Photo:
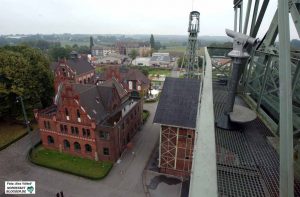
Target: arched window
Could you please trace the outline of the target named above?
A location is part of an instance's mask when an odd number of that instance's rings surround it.
[[[47,138],[48,142],[48,144],[54,144],[54,138],[53,137],[49,135]]]
[[[74,146],[75,151],[80,151],[81,149],[81,147],[79,143],[77,141],[76,143],[75,141]]]
[[[63,142],[64,146],[64,149],[70,149],[70,144],[68,140],[64,140]]]
[[[92,148],[89,144],[85,144],[85,151],[88,152],[92,152]]]

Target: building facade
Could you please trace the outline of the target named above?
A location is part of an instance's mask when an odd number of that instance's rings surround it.
[[[57,88],[55,100],[52,106],[42,110],[35,110],[34,113],[38,123],[43,146],[47,148],[56,150],[74,155],[97,160],[105,160],[115,162],[120,156],[128,144],[140,128],[142,123],[142,107],[140,99],[132,98],[128,92],[115,80],[109,80],[99,85],[77,83],[64,79],[60,83]]]
[[[105,68],[105,71],[96,76],[96,83],[99,84],[103,83],[107,80],[114,79],[121,83],[124,88],[130,93],[137,93],[140,95],[146,95],[150,87],[150,80],[140,71],[136,69],[127,68],[122,66],[109,66]]]
[[[194,129],[190,129],[179,127],[173,126],[161,125],[160,140],[160,153],[159,164],[160,172],[173,175],[180,177],[185,177],[189,176],[192,168],[193,148],[194,147],[195,131]]]
[[[150,61],[150,65],[156,67],[169,68],[171,63],[171,59],[169,53],[153,53],[151,58]]]
[[[115,53],[111,53],[113,54],[107,55],[108,56],[98,58],[95,62],[96,65],[105,65],[109,64],[118,65],[126,65],[130,64],[131,60],[131,58],[129,56],[117,54]]]
[[[84,56],[75,55],[68,59],[62,59],[57,62],[53,62],[50,66],[50,67],[54,73],[55,77],[54,85],[56,90],[58,86],[61,81],[70,80],[68,81],[73,81],[77,83],[90,84],[94,82],[95,69],[92,64],[88,61],[88,58]]]
[[[138,57],[136,58],[132,61],[133,66],[134,65],[139,66],[150,66],[150,57]]]
[[[94,46],[92,49],[92,56],[100,57],[104,57],[114,53],[115,53],[119,52],[114,48],[116,47],[110,46]]]
[[[151,55],[151,48],[149,43],[147,42],[132,42],[134,41],[128,42],[122,42],[120,41],[115,43],[115,47],[119,53],[120,54],[125,55],[129,55],[132,50],[136,50],[141,57],[146,57]]]

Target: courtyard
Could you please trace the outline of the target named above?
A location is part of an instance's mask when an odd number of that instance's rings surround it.
[[[97,181],[91,180],[77,176],[38,166],[31,163],[28,159],[28,152],[32,146],[40,140],[39,137],[38,132],[29,132],[31,133],[4,150],[0,152],[0,164],[1,168],[0,173],[0,197],[4,192],[4,181],[23,180],[27,180],[36,181],[36,196],[40,197],[51,196],[55,196],[57,192],[63,191],[66,196],[80,197],[85,196],[97,196],[107,197],[111,196],[115,197],[128,196],[136,197],[141,196],[145,196],[145,192],[142,177],[143,171],[159,137],[159,129],[158,125],[152,124],[154,114],[156,109],[157,103],[153,103],[149,104],[144,104],[144,108],[150,112],[150,117],[140,132],[137,133],[132,142],[134,147],[129,151],[125,151],[120,159],[120,162],[115,164],[109,174],[104,179]],[[136,152],[133,156],[132,152]]]

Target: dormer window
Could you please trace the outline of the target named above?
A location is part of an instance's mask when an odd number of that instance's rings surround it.
[[[66,119],[69,120],[69,113],[67,108],[65,108],[65,111]]]
[[[96,114],[97,114],[97,113],[95,109],[93,109],[93,113]]]
[[[100,97],[96,97],[96,103],[98,103],[99,105],[100,101]]]
[[[64,78],[65,76],[66,78],[66,72],[64,68],[62,68]]]
[[[67,108],[65,108],[65,115],[68,116],[69,116],[69,113]]]
[[[81,122],[80,113],[79,109],[77,109],[77,118],[78,122]]]

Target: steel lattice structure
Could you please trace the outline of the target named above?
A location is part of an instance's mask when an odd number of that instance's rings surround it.
[[[276,152],[269,161],[274,159],[274,163],[269,165],[271,170],[273,164],[275,169],[280,166],[276,177],[277,170],[268,172],[267,168],[261,168],[263,179],[279,178],[280,184],[267,183],[267,187],[273,188],[276,193],[271,194],[272,189],[268,189],[271,196],[278,196],[277,190],[281,196],[294,196],[294,190],[299,193],[299,188],[294,188],[293,147],[299,138],[300,128],[300,51],[290,51],[290,26],[289,15],[300,38],[300,0],[278,0],[278,6],[271,21],[269,21],[269,26],[257,48],[248,51],[251,56],[243,72],[242,78],[239,83],[238,92],[251,108],[256,110],[260,118],[274,134],[278,136],[280,140],[279,163],[276,164]],[[234,30],[255,38],[258,37],[258,32],[263,31],[262,24],[267,21],[266,12],[269,6],[270,0],[234,0],[233,5],[235,14],[234,21]],[[212,59],[212,68],[213,72],[212,77],[215,82],[226,81],[224,78],[230,78],[231,68],[230,61],[219,64]],[[212,137],[200,131],[207,130],[213,131],[208,125],[203,125],[204,116],[199,115],[201,124],[197,130],[198,134],[211,140]],[[264,156],[262,152],[255,152],[257,163],[264,162],[264,158],[270,157],[269,152],[267,150]],[[203,190],[211,192],[211,196],[215,196],[214,184],[206,186]],[[201,164],[200,159],[198,165],[206,166],[207,170],[213,170],[212,163],[207,163]],[[258,141],[257,145],[253,144],[253,151],[261,151],[256,149],[260,146]],[[196,187],[192,187],[191,194],[199,193]],[[205,81],[202,88],[207,90],[207,86],[212,86]],[[196,158],[202,156],[197,154],[201,149],[199,148],[194,154]],[[195,181],[206,181],[197,178],[199,176],[194,176]],[[243,14],[243,8],[247,8],[245,14]],[[198,172],[194,174],[205,174],[205,172]],[[218,179],[218,187],[222,181]],[[192,169],[195,171],[201,171],[201,169]],[[193,179],[191,185],[196,185]],[[206,99],[205,95],[202,95],[202,99]],[[207,62],[205,67],[210,67]],[[253,138],[255,143],[258,138]],[[217,74],[222,77],[221,81]],[[229,143],[225,139],[224,143]],[[206,152],[211,152],[209,148]],[[209,180],[213,183],[213,178]],[[255,130],[259,127],[254,126]]]
[[[194,76],[195,72],[199,70],[197,48],[198,50],[198,39],[197,41],[199,30],[199,25],[200,13],[196,11],[191,11],[189,17],[189,23],[188,30],[189,34],[188,43],[186,54],[187,60],[187,76],[188,78],[192,78]]]

